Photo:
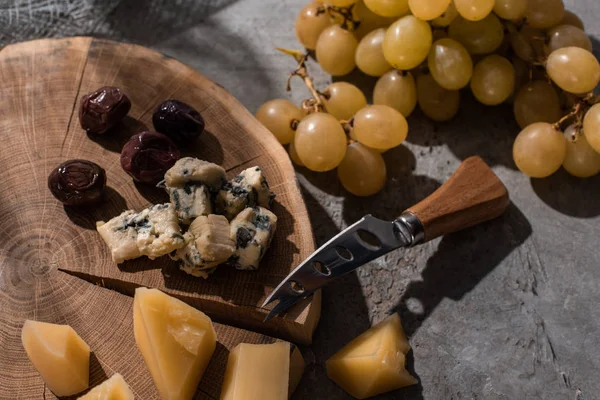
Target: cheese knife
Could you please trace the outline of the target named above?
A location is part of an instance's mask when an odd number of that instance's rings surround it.
[[[265,322],[288,309],[302,299],[308,297],[324,286],[375,259],[396,249],[421,244],[441,236],[473,226],[500,216],[510,203],[506,187],[480,157],[474,156],[463,161],[452,176],[439,188],[427,198],[405,211],[395,221],[386,221],[367,215],[338,234],[318,249],[289,274],[272,292],[264,302],[263,307],[276,300],[279,300],[266,317]]]

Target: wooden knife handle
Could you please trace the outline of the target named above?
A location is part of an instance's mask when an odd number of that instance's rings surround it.
[[[418,218],[423,226],[424,234],[424,242],[489,220],[499,216],[504,212],[509,203],[509,195],[505,186],[488,166],[480,157],[474,156],[463,161],[455,172],[444,184],[428,197],[416,205],[407,210]]]

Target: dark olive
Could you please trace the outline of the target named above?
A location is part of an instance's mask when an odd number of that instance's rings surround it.
[[[187,104],[177,100],[167,100],[159,105],[156,109],[153,115],[153,123],[155,130],[168,136],[177,143],[181,144],[195,140],[204,130],[205,124],[204,120],[200,113]]]
[[[155,184],[162,180],[167,170],[171,168],[180,157],[180,153],[178,148],[174,142],[167,136],[156,132],[142,132],[133,136],[124,146],[122,150],[120,159],[122,168],[131,176],[136,180],[143,183]]]
[[[106,185],[106,174],[104,169],[91,161],[75,159],[64,162],[51,172],[48,178],[48,186],[53,196],[66,205],[84,205],[98,202],[101,198]]]
[[[103,134],[122,120],[127,114],[131,107],[131,103],[128,97],[118,87],[105,86],[83,97],[79,112],[79,116],[81,127],[91,134]]]

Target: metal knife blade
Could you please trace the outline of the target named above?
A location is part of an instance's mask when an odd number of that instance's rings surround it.
[[[308,297],[321,287],[371,261],[398,248],[412,245],[422,239],[422,227],[419,220],[413,215],[405,212],[401,217],[394,221],[384,221],[368,215],[344,230],[323,245],[303,262],[280,283],[264,302],[263,307],[276,300],[280,301],[270,312],[265,319],[266,321],[286,310],[302,299]]]
[[[452,176],[437,190],[419,203],[408,209],[395,222],[383,221],[368,215],[343,231],[321,247],[284,279],[264,302],[263,307],[276,299],[280,301],[266,317],[265,321],[280,313],[295,304],[301,299],[307,297],[326,284],[354,270],[364,264],[400,247],[413,245],[473,226],[500,216],[506,209],[509,203],[508,191],[500,180],[480,157],[473,156],[463,161]]]

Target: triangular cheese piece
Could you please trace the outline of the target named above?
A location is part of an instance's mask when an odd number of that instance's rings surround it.
[[[77,399],[79,400],[134,400],[134,395],[122,376],[118,373],[113,375],[110,379],[97,386],[85,395]]]
[[[156,289],[138,288],[135,293],[134,304],[134,331],[136,342],[156,385],[162,400],[183,400],[192,398],[197,387],[216,347],[216,335],[210,318],[200,311],[175,298],[171,297]]]
[[[50,390],[57,396],[69,396],[79,393],[88,388],[89,384],[89,366],[90,348],[80,336],[69,325],[60,325],[28,320],[24,324],[22,331],[22,343],[29,358]]]
[[[417,380],[408,373],[405,368],[405,356],[410,348],[398,314],[395,314],[360,335],[339,351],[326,362],[328,376],[352,396],[362,399],[418,383]]]
[[[220,400],[287,400],[288,396],[290,372],[290,344],[285,342],[278,342],[271,344],[253,344],[241,343],[230,352],[227,365]]]

